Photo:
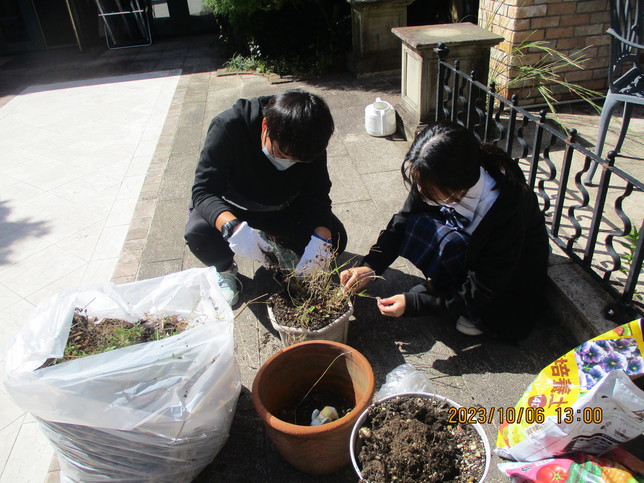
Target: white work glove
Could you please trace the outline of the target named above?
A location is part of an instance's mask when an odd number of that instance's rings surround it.
[[[272,252],[273,250],[270,244],[260,236],[257,230],[251,228],[246,221],[243,221],[228,240],[229,246],[234,253],[240,256],[257,262],[267,266],[270,264],[264,252]]]
[[[304,276],[311,275],[320,270],[328,270],[331,261],[332,253],[332,245],[318,237],[316,235],[312,235],[310,241],[306,247],[302,256],[296,267],[295,272],[300,276]]]
[[[316,409],[312,412],[311,421],[311,426],[317,426],[331,422],[340,419],[336,409],[331,406],[326,406],[321,410]]]

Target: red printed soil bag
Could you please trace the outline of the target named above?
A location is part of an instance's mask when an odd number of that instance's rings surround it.
[[[561,483],[567,482],[626,483],[636,483],[644,481],[644,463],[626,451],[616,449],[601,457],[580,453],[574,455],[570,457],[551,458],[532,463],[518,462],[499,463],[499,469],[509,477],[513,483],[550,483],[554,482]]]

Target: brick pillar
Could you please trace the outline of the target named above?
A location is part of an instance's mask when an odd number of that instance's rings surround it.
[[[610,57],[609,36],[605,32],[609,25],[609,0],[550,1],[538,0],[479,0],[479,25],[503,36],[505,40],[492,49],[490,77],[501,87],[505,86],[511,78],[516,78],[519,66],[532,65],[549,58],[541,49],[518,49],[522,42],[543,41],[550,47],[570,57],[584,49],[582,55],[589,60],[583,63],[583,70],[570,65],[558,71],[565,80],[603,93],[607,87],[607,69]],[[506,98],[517,94],[522,105],[539,104],[545,102],[531,83],[515,85],[501,92]],[[563,100],[574,97],[564,87],[552,86],[557,98]]]

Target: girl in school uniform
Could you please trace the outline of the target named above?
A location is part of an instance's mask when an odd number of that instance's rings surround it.
[[[354,267],[340,273],[345,290],[358,291],[383,272],[399,255],[410,260],[427,278],[426,282],[401,293],[377,300],[378,308],[383,315],[390,317],[452,314],[456,320],[456,330],[468,335],[491,334],[508,341],[515,341],[526,337],[533,327],[546,280],[549,245],[544,219],[535,194],[527,185],[523,174],[517,163],[503,151],[491,145],[482,144],[465,128],[450,122],[440,122],[427,127],[416,137],[401,167],[403,179],[410,192],[401,210],[394,215],[366,256]]]

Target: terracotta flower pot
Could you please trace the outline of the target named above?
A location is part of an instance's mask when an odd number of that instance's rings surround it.
[[[273,327],[279,334],[284,347],[300,342],[314,340],[328,340],[343,343],[347,341],[350,318],[353,313],[353,306],[349,300],[349,309],[343,314],[327,326],[317,330],[310,330],[302,328],[292,327],[279,324],[275,317],[274,313],[270,304],[268,306],[268,311],[269,319]]]
[[[256,375],[253,385],[252,398],[255,409],[264,423],[269,436],[282,456],[297,469],[310,474],[330,474],[350,463],[349,444],[351,431],[359,416],[371,403],[375,388],[375,381],[371,366],[364,356],[349,346],[331,341],[308,341],[289,346],[269,358]],[[318,426],[307,426],[288,423],[277,416],[284,410],[301,400],[313,386],[317,389],[340,395],[356,407],[336,421]]]
[[[360,448],[360,439],[358,435],[361,429],[369,416],[369,409],[391,399],[402,397],[414,398],[418,397],[432,399],[446,402],[447,404],[456,408],[461,408],[462,406],[455,402],[449,399],[439,395],[429,393],[417,392],[410,392],[391,395],[375,402],[360,415],[353,428],[350,439],[350,454],[353,467],[361,482],[369,483],[363,477],[360,464],[358,460],[358,455]],[[489,470],[491,459],[491,450],[487,436],[481,424],[477,423],[472,424],[483,444],[485,454],[483,456],[485,459],[483,473],[478,482],[482,483],[485,479]]]

